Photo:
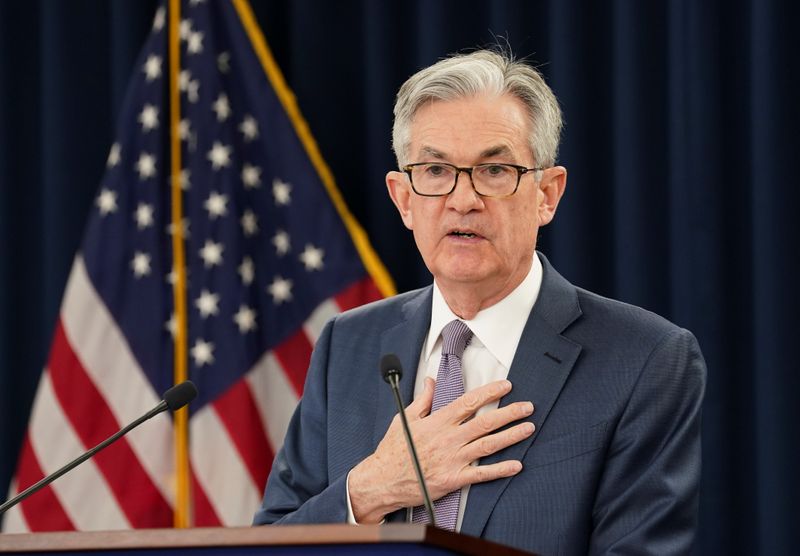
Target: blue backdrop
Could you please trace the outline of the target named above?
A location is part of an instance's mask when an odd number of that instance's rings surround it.
[[[800,542],[799,405],[800,373],[791,353],[799,335],[800,226],[796,161],[800,118],[797,24],[800,18],[795,4],[778,0],[576,1],[370,1],[277,0],[253,3],[258,19],[351,209],[364,226],[402,291],[431,280],[385,193],[382,176],[395,165],[389,146],[393,94],[408,75],[448,53],[506,37],[515,52],[538,62],[562,103],[567,123],[559,162],[569,169],[568,191],[553,225],[543,230],[540,246],[564,275],[578,285],[654,310],[696,333],[708,361],[709,380],[704,417],[704,461],[698,554],[791,554]],[[44,363],[67,274],[101,176],[124,90],[155,10],[153,0],[7,2],[0,2],[0,493],[6,493],[40,371]]]

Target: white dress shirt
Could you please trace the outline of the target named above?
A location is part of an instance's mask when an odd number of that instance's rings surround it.
[[[534,256],[530,271],[521,283],[508,295],[497,303],[480,311],[472,320],[463,320],[474,334],[462,357],[465,391],[469,391],[493,381],[507,378],[523,330],[538,296],[542,280],[542,266],[538,256]],[[426,376],[436,379],[440,360],[442,343],[441,332],[448,323],[458,318],[449,307],[435,281],[433,288],[431,322],[428,334],[422,348],[415,382],[414,395],[415,399],[422,392]],[[469,490],[468,484],[462,490],[456,526],[456,531],[460,531]],[[496,408],[499,404],[495,402],[480,408],[478,415]],[[352,511],[348,492],[347,502],[349,523],[356,523]],[[411,508],[407,514],[410,522]]]

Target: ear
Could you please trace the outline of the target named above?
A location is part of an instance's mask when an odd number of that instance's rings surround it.
[[[404,224],[409,230],[413,230],[413,221],[410,203],[412,193],[408,179],[407,174],[397,171],[392,171],[387,173],[386,178],[386,184],[391,199],[398,211]]]
[[[539,227],[550,223],[555,216],[556,210],[561,198],[564,193],[567,179],[567,170],[562,166],[554,166],[543,171],[542,178],[539,185],[540,195],[540,202],[538,208]]]

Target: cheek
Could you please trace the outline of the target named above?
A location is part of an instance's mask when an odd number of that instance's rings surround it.
[[[538,229],[537,223],[538,219],[533,207],[528,206],[524,207],[519,207],[524,210],[516,211],[501,222],[504,245],[508,248],[512,256],[520,256],[533,250],[536,240]]]

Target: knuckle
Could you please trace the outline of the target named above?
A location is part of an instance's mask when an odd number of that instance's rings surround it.
[[[481,400],[480,395],[473,391],[470,391],[463,395],[461,399],[462,401],[462,406],[471,413],[473,413],[479,409],[481,405]]]
[[[488,433],[494,430],[495,426],[492,420],[488,415],[484,414],[479,416],[474,419],[475,425],[478,429],[484,433]]]
[[[478,445],[479,453],[483,456],[487,456],[493,454],[497,449],[497,443],[491,438],[485,437],[480,439]]]
[[[490,476],[489,472],[486,467],[478,466],[475,471],[476,471],[475,475],[476,475],[477,482],[485,482],[489,480]]]

